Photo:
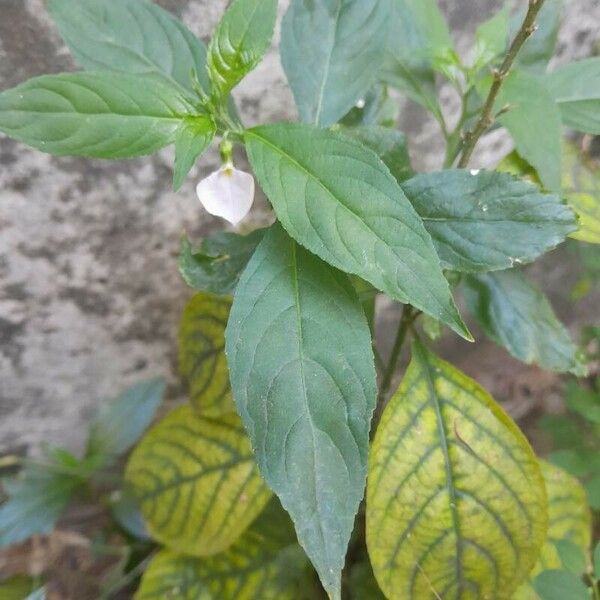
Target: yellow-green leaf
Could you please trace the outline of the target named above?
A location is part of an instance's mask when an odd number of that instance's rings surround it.
[[[401,385],[385,410],[372,446],[367,491],[367,546],[378,583],[390,600],[463,599],[507,600],[532,569],[545,536],[547,523],[546,495],[538,462],[525,438],[516,426],[481,386],[416,343],[413,349],[413,359]]]
[[[278,504],[274,501],[244,534],[226,552],[214,557],[203,559],[180,555],[168,550],[161,551],[152,561],[144,574],[139,588],[134,600],[163,600],[169,598],[180,600],[298,600],[304,597],[299,591],[306,586],[308,560],[295,540],[290,521]]]
[[[225,415],[217,420],[198,416],[188,404],[175,409],[147,434],[133,452],[127,465],[125,477],[139,503],[150,533],[153,537],[173,550],[187,554],[201,556],[211,555],[225,550],[243,533],[265,506],[271,495],[259,475],[249,441],[244,432],[240,419],[234,414]]]
[[[600,167],[585,156],[578,152],[577,148],[571,144],[565,143],[563,149],[562,186],[567,201],[579,216],[580,229],[570,235],[574,238],[586,242],[600,244]]]
[[[574,543],[587,553],[590,549],[592,521],[591,514],[587,501],[586,491],[577,479],[563,470],[545,461],[540,461],[542,472],[547,490],[549,523],[546,541],[542,548],[539,558],[530,575],[530,581],[521,586],[513,600],[540,600],[534,590],[530,582],[543,570],[561,569],[563,566],[555,543],[565,540]]]
[[[180,372],[183,378],[188,381],[190,402],[200,415],[212,417],[235,411],[230,388],[228,368],[224,351],[224,333],[232,302],[229,298],[217,296],[207,293],[199,293],[194,296],[185,307],[180,323],[179,342],[179,354]]]

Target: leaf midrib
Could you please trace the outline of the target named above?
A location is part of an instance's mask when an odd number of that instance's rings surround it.
[[[314,121],[317,126],[320,122],[326,85],[329,77],[330,68],[338,32],[339,20],[342,8],[342,0],[338,0],[338,7],[334,19],[334,23],[333,32],[331,38],[331,43],[330,50],[326,58],[325,67],[317,99],[317,105],[315,111],[315,116]]]
[[[299,366],[302,385],[302,397],[304,401],[305,409],[310,427],[312,442],[313,465],[316,465],[316,447],[315,428],[312,417],[308,400],[308,394],[304,369],[303,333],[300,303],[299,282],[297,256],[297,243],[290,237],[292,264],[291,273],[294,292],[294,302],[296,315],[298,338]],[[324,549],[328,547],[321,523],[319,510],[317,510],[318,516],[317,522]],[[316,469],[313,468],[313,476],[315,495],[314,494],[315,506],[319,508],[318,496],[317,492],[318,484],[316,473]]]
[[[462,539],[460,529],[460,521],[457,506],[457,492],[452,471],[453,467],[449,451],[449,446],[446,429],[442,412],[442,408],[438,398],[430,365],[426,352],[417,341],[413,347],[413,350],[418,358],[423,368],[429,389],[430,403],[434,410],[436,418],[436,423],[440,441],[440,448],[442,449],[446,474],[446,486],[450,500],[449,505],[452,519],[453,529],[456,541],[455,564],[455,569],[458,582],[458,595],[464,587],[465,583],[462,567]]]

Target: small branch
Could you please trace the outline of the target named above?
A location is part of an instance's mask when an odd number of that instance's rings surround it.
[[[545,0],[529,0],[529,7],[521,27],[513,40],[500,68],[493,71],[493,81],[482,110],[480,118],[473,130],[466,134],[461,158],[458,165],[459,168],[464,168],[468,165],[474,150],[480,138],[494,122],[493,110],[499,91],[524,43],[536,30],[535,20]]]
[[[410,326],[417,316],[410,305],[405,305],[389,360],[383,376],[382,382],[378,396],[378,404],[384,401],[390,387],[397,365],[400,354]]]

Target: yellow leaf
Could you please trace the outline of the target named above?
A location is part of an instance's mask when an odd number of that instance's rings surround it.
[[[585,489],[576,478],[555,466],[544,461],[540,461],[548,497],[548,505],[549,525],[546,541],[541,551],[540,556],[530,576],[530,581],[542,571],[552,569],[562,569],[563,566],[555,545],[558,541],[567,540],[581,547],[588,554],[591,543],[592,518]],[[528,581],[517,592],[513,600],[538,600],[539,596],[535,592]]]
[[[413,359],[401,385],[385,410],[373,443],[367,489],[367,546],[378,583],[390,600],[451,600],[508,599],[529,573],[537,558],[546,533],[547,521],[546,495],[538,463],[526,439],[511,420],[481,386],[416,343],[413,348]]]
[[[134,600],[161,600],[169,598],[180,600],[297,600],[306,596],[298,593],[307,586],[307,559],[296,541],[290,521],[280,506],[273,502],[246,532],[226,551],[214,557],[202,559],[180,555],[164,549],[152,560],[144,574],[139,588]]]
[[[586,156],[578,151],[574,144],[564,143],[563,150],[562,185],[567,201],[579,216],[580,222],[579,230],[571,234],[572,238],[591,243],[600,243],[600,168]]]
[[[198,416],[189,405],[175,409],[145,435],[130,457],[126,470],[125,477],[139,503],[151,535],[160,542],[179,552],[200,556],[211,555],[225,550],[244,532],[265,506],[271,495],[259,475],[250,444],[238,416],[233,414],[225,415],[216,420]]]
[[[206,293],[198,293],[186,305],[181,319],[179,337],[179,353],[180,373],[189,383],[190,402],[200,415],[215,417],[224,414],[235,412],[229,380],[229,376],[224,349],[224,333],[231,306],[231,299]]]

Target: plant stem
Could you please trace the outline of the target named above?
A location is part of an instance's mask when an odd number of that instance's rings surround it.
[[[399,324],[396,336],[387,366],[384,372],[382,383],[380,387],[378,398],[378,404],[384,401],[390,387],[400,354],[410,326],[416,316],[413,312],[413,307],[407,304],[404,308]]]
[[[493,71],[493,81],[482,110],[480,118],[473,130],[466,134],[461,158],[458,165],[459,168],[464,168],[468,165],[474,150],[480,138],[494,122],[493,111],[496,100],[502,85],[508,75],[515,60],[524,43],[536,30],[535,20],[545,0],[529,0],[529,7],[523,22],[518,32],[512,42],[500,68]]]

